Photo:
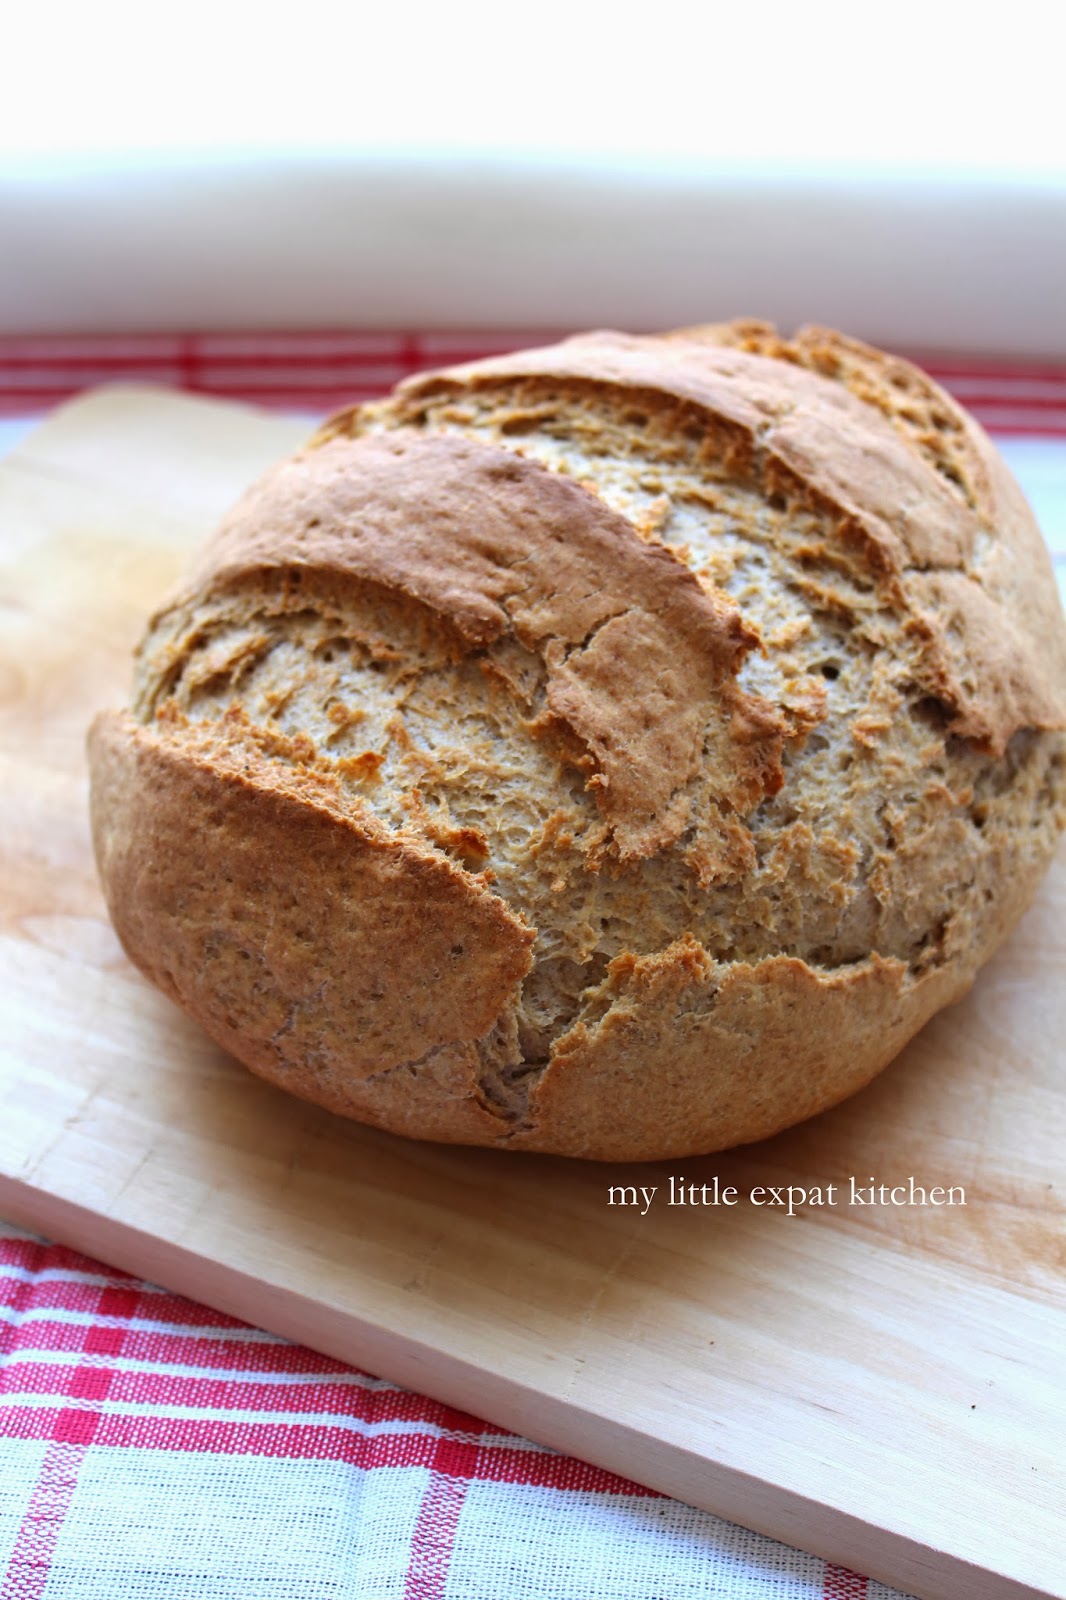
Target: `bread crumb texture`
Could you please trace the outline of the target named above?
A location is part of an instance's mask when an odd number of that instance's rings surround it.
[[[410,1136],[610,1160],[675,1157],[758,1139],[827,1107],[868,1082],[936,1010],[960,996],[1032,897],[1066,813],[1066,629],[1043,542],[1020,492],[981,429],[918,369],[835,333],[811,327],[786,340],[762,322],[733,322],[652,338],[603,333],[411,379],[383,402],[344,412],[244,495],[178,596],[153,619],[139,652],[132,710],[101,715],[90,734],[94,839],[113,918],[131,959],[257,1074],[334,1111]]]

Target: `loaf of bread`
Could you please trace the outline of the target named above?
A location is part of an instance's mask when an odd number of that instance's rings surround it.
[[[113,920],[131,960],[253,1072],[334,1112],[413,1137],[612,1160],[676,1157],[756,1140],[834,1104],[872,1079],[935,1011],[958,998],[1028,903],[1050,859],[1066,808],[1066,630],[1045,547],[1021,493],[978,425],[916,368],[830,331],[809,327],[787,340],[763,323],[737,321],[650,338],[601,333],[407,380],[388,400],[338,414],[301,453],[264,476],[229,515],[180,593],[152,620],[138,658],[132,710],[100,716],[90,737],[94,841]]]

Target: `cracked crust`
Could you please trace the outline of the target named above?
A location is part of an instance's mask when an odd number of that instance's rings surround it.
[[[869,1081],[936,1009],[957,998],[1027,904],[1054,847],[1066,805],[1066,632],[1041,537],[1015,484],[977,425],[916,368],[823,328],[786,340],[766,324],[739,321],[649,339],[602,333],[410,380],[384,403],[338,414],[305,450],[254,486],[226,521],[183,591],[155,617],[140,651],[132,715],[103,717],[92,731],[94,838],[114,921],[132,959],[254,1071],[333,1110],[408,1135],[615,1160],[672,1157],[760,1138],[834,1103]]]
[[[788,726],[773,706],[738,691],[733,680],[740,661],[759,638],[733,607],[706,591],[674,551],[648,540],[587,490],[530,461],[472,439],[406,432],[334,439],[282,466],[256,487],[227,522],[193,583],[203,598],[257,574],[299,571],[370,582],[424,606],[453,627],[462,647],[475,651],[509,638],[541,657],[546,673],[545,726],[560,722],[575,736],[620,860],[650,855],[676,842],[689,816],[677,797],[700,765],[707,724],[714,721],[721,750],[718,805],[732,807],[780,787],[780,753]],[[742,741],[729,730],[742,722],[749,731]],[[640,678],[644,691],[635,697],[630,686]]]
[[[728,341],[727,326],[703,330],[704,337],[643,338],[606,333],[581,336],[544,351],[522,352],[406,381],[394,405],[399,417],[417,417],[425,402],[445,395],[489,389],[502,380],[547,378],[683,403],[724,436],[734,463],[758,467],[769,494],[799,496],[828,522],[845,555],[851,550],[887,598],[922,629],[926,686],[953,712],[952,729],[999,756],[1018,727],[1062,725],[1066,649],[1054,584],[1046,597],[1031,579],[1036,616],[1015,613],[1019,595],[1016,577],[1002,596],[989,583],[1024,560],[1047,571],[1047,555],[1030,515],[1007,490],[1006,470],[970,418],[964,434],[968,455],[985,469],[971,471],[980,486],[977,508],[966,502],[894,415],[866,402],[853,376],[866,346],[841,340],[851,357],[851,385],[783,356],[788,343],[776,340],[773,359]],[[953,588],[954,606],[948,623],[936,614],[937,592],[946,583]],[[808,354],[817,331],[825,348],[831,336],[824,330],[802,330],[795,351]],[[994,572],[984,570],[980,554],[991,533],[999,556]],[[358,416],[343,414],[331,427],[360,426]],[[943,395],[946,416],[959,410]],[[1002,503],[1007,515],[992,522]]]

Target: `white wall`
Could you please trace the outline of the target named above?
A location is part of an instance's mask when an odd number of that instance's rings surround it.
[[[991,10],[944,3],[736,5],[542,3],[303,7],[196,2],[172,11],[120,3],[29,5],[5,18],[5,92],[0,104],[0,330],[359,325],[659,326],[739,313],[831,322],[898,346],[1066,356],[1066,119],[1061,112],[1062,9],[1022,2]]]

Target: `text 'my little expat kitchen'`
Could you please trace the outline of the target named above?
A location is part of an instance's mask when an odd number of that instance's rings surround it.
[[[608,1187],[608,1204],[612,1206],[634,1206],[645,1216],[655,1203],[676,1207],[734,1207],[742,1202],[757,1207],[779,1208],[791,1217],[801,1208],[812,1206],[849,1207],[961,1206],[967,1204],[963,1186],[922,1185],[912,1175],[899,1184],[878,1183],[871,1177],[863,1182],[853,1175],[844,1180],[814,1185],[756,1185],[742,1192],[734,1185],[723,1185],[717,1174],[711,1181],[702,1184],[671,1176],[666,1186],[613,1185]]]

